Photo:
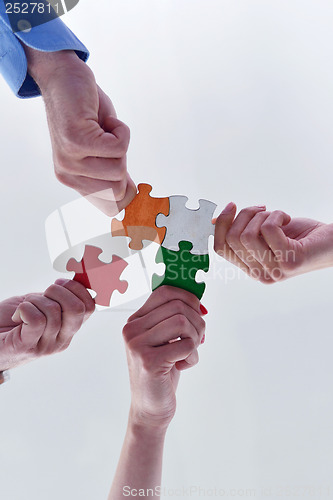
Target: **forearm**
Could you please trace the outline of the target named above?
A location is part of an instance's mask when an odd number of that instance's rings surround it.
[[[36,50],[24,45],[24,48],[27,59],[28,67],[28,72],[38,85],[41,91],[48,86],[50,79],[55,77],[55,72],[62,71],[66,71],[66,67],[75,65],[76,64],[84,64],[77,56],[75,52],[71,50],[64,50],[56,52],[44,52]]]
[[[120,500],[121,498],[132,497],[129,492],[134,489],[133,496],[139,496],[139,490],[145,491],[149,490],[149,495],[155,498],[160,498],[159,489],[161,482],[163,452],[166,429],[154,428],[136,424],[134,417],[130,414],[127,430],[118,465],[111,489],[108,500]]]

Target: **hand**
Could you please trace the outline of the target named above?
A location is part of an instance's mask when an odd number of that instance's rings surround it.
[[[115,110],[111,101],[97,85],[93,73],[88,66],[71,51],[44,53],[25,47],[27,55],[29,72],[38,84],[44,99],[52,145],[56,177],[64,184],[76,190],[109,216],[114,215],[127,206],[136,194],[136,188],[127,171],[126,155],[130,138],[129,128],[117,119]]]
[[[69,345],[74,335],[80,328],[82,324],[94,311],[95,305],[93,300],[87,290],[79,283],[69,280],[58,280],[43,293],[10,298],[0,303],[0,371],[8,370],[40,357],[65,350]]]
[[[125,340],[129,371],[132,397],[131,412],[131,422],[146,427],[165,429],[173,417],[176,409],[176,389],[179,381],[180,371],[195,365],[198,361],[198,354],[197,349],[203,338],[205,329],[205,325],[200,308],[200,303],[196,296],[184,290],[169,286],[163,286],[154,291],[143,307],[130,317],[123,330],[123,335]]]
[[[230,203],[216,220],[214,251],[239,267],[251,277],[263,283],[273,283],[314,270],[333,266],[333,224],[327,224],[304,218],[293,218],[281,211],[267,212],[264,207],[251,207],[243,210],[236,216],[236,205]]]

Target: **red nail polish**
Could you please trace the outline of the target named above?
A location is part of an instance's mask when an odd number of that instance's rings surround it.
[[[204,315],[208,314],[208,310],[201,304],[200,305],[200,309],[203,315]]]
[[[200,343],[201,344],[203,344],[205,341],[205,334],[204,334],[202,339]]]

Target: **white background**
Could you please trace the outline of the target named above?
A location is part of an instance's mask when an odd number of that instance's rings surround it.
[[[221,210],[228,201],[235,201],[239,207],[267,203],[268,209],[282,209],[291,214],[331,222],[332,218],[333,153],[332,144],[333,120],[333,6],[331,1],[285,0],[101,0],[94,2],[83,1],[64,19],[91,51],[90,64],[101,87],[112,97],[120,118],[130,126],[132,135],[128,164],[135,181],[151,182],[157,195],[186,194],[194,201],[201,197],[217,202]],[[327,487],[332,485],[333,438],[332,361],[332,270],[321,271],[268,287],[239,276],[227,282],[223,277],[230,266],[214,261],[207,282],[208,288],[203,302],[208,309],[206,343],[200,349],[200,365],[183,374],[178,395],[178,411],[168,434],[164,463],[164,485],[168,487],[236,488],[235,497],[246,497],[246,488],[256,488],[256,498],[279,498],[276,487],[318,487],[313,497],[306,489],[304,498],[327,498]],[[106,499],[125,433],[129,396],[128,380],[121,331],[129,312],[96,313],[77,335],[68,351],[12,371],[10,382],[1,387],[0,464],[0,497],[5,500]],[[51,268],[44,235],[44,221],[51,212],[78,195],[58,183],[54,177],[48,133],[41,99],[22,101],[13,96],[3,80],[0,85],[1,133],[1,298],[45,289],[59,276]],[[266,497],[260,493],[263,487],[270,488]]]

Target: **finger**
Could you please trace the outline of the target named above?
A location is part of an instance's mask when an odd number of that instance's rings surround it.
[[[111,100],[97,84],[99,100],[98,121],[101,125],[101,126],[104,130],[104,121],[107,116],[110,116],[117,117],[116,111]]]
[[[214,250],[219,254],[220,251],[224,251],[227,244],[226,239],[226,235],[230,228],[235,217],[237,208],[235,204],[231,202],[224,209],[216,220],[215,225]]]
[[[129,341],[140,333],[140,334],[153,328],[163,321],[172,317],[178,314],[185,316],[197,331],[198,335],[202,335],[205,329],[205,322],[200,314],[187,304],[179,299],[175,299],[164,304],[154,309],[143,317],[139,317],[129,322],[126,332],[126,339]]]
[[[86,309],[83,301],[79,299],[76,295],[66,288],[58,285],[52,285],[47,291],[48,296],[60,306],[62,313],[62,322],[56,340],[58,346],[68,346],[74,335],[82,326],[85,316]]]
[[[195,346],[198,347],[204,334],[204,328],[198,331],[186,317],[180,314],[177,314],[161,322],[151,329],[135,338],[133,342],[137,341],[143,344],[154,347],[158,347],[171,342],[176,339],[191,338]]]
[[[271,249],[278,260],[286,260],[286,253],[289,248],[289,240],[282,229],[282,227],[286,225],[290,222],[291,218],[289,215],[281,211],[275,211],[271,213],[271,214],[261,226],[261,232],[266,242]]]
[[[126,156],[119,158],[107,158],[86,157],[79,161],[66,164],[65,171],[70,175],[81,176],[97,180],[117,182],[126,179],[127,171],[127,165]]]
[[[110,217],[117,215],[122,210],[127,207],[137,194],[137,189],[134,183],[127,173],[128,182],[125,195],[123,199],[117,201],[103,200],[92,195],[86,196],[86,199],[100,210],[105,214]]]
[[[60,305],[56,302],[42,295],[30,294],[26,296],[24,303],[28,302],[32,304],[45,316],[46,322],[45,328],[42,336],[39,341],[38,349],[42,352],[48,352],[53,351],[56,339],[61,328],[62,322],[62,313]]]
[[[128,149],[130,138],[130,131],[128,126],[113,116],[110,115],[106,117],[105,116],[103,125],[104,131],[96,121],[93,128],[95,129],[90,131],[91,134],[96,136],[91,142],[85,144],[85,156],[91,156],[103,158],[120,158],[124,156]]]
[[[266,279],[272,276],[276,269],[277,263],[274,255],[270,248],[265,241],[261,233],[261,229],[262,225],[270,215],[270,212],[258,212],[248,224],[243,232],[240,236],[240,240],[245,248],[256,260],[263,267],[266,276],[262,276],[258,279]]]
[[[186,304],[194,309],[197,313],[201,314],[200,307],[200,302],[198,298],[193,294],[185,290],[176,287],[168,286],[162,286],[153,292],[143,306],[135,313],[129,317],[128,321],[144,316],[160,306],[168,302],[175,300],[181,300]]]
[[[264,273],[264,270],[262,266],[245,247],[242,242],[241,239],[242,234],[250,222],[257,213],[259,213],[266,208],[262,206],[256,207],[257,206],[244,209],[239,213],[226,236],[226,240],[229,246],[240,260],[249,268],[248,274],[254,279],[261,279]]]
[[[116,202],[123,199],[126,194],[127,186],[127,178],[120,181],[110,181],[102,180],[76,175],[68,174],[62,170],[61,172],[57,171],[56,175],[59,181],[69,187],[78,191],[81,195],[86,197],[91,196],[104,200]]]
[[[22,302],[16,310],[13,316],[13,321],[21,324],[12,329],[5,339],[5,344],[10,344],[15,352],[26,351],[26,350],[35,348],[38,344],[46,328],[46,317],[39,309],[29,302]]]
[[[156,366],[161,367],[165,365],[172,365],[189,357],[196,348],[191,338],[185,338],[171,344],[168,344],[156,349]]]
[[[84,316],[85,320],[88,319],[95,310],[95,302],[85,287],[80,283],[73,280],[59,279],[55,281],[55,285],[66,288],[80,300],[84,303],[85,311]],[[50,297],[50,286],[43,294]]]
[[[242,210],[240,212],[235,219],[226,236],[228,243],[228,236],[230,239],[230,236],[238,240],[241,234],[245,229],[254,216],[258,213],[265,210],[267,208],[264,206],[252,206],[254,207],[249,207]]]
[[[217,254],[238,267],[247,274],[251,273],[248,265],[239,258],[235,252],[230,247],[226,239],[228,233],[232,225],[236,212],[237,208],[234,203],[229,203],[221,213],[219,217],[215,221],[214,249]]]
[[[175,367],[180,371],[182,371],[196,365],[199,361],[199,355],[197,349],[195,349],[186,359],[179,361],[175,363]]]

